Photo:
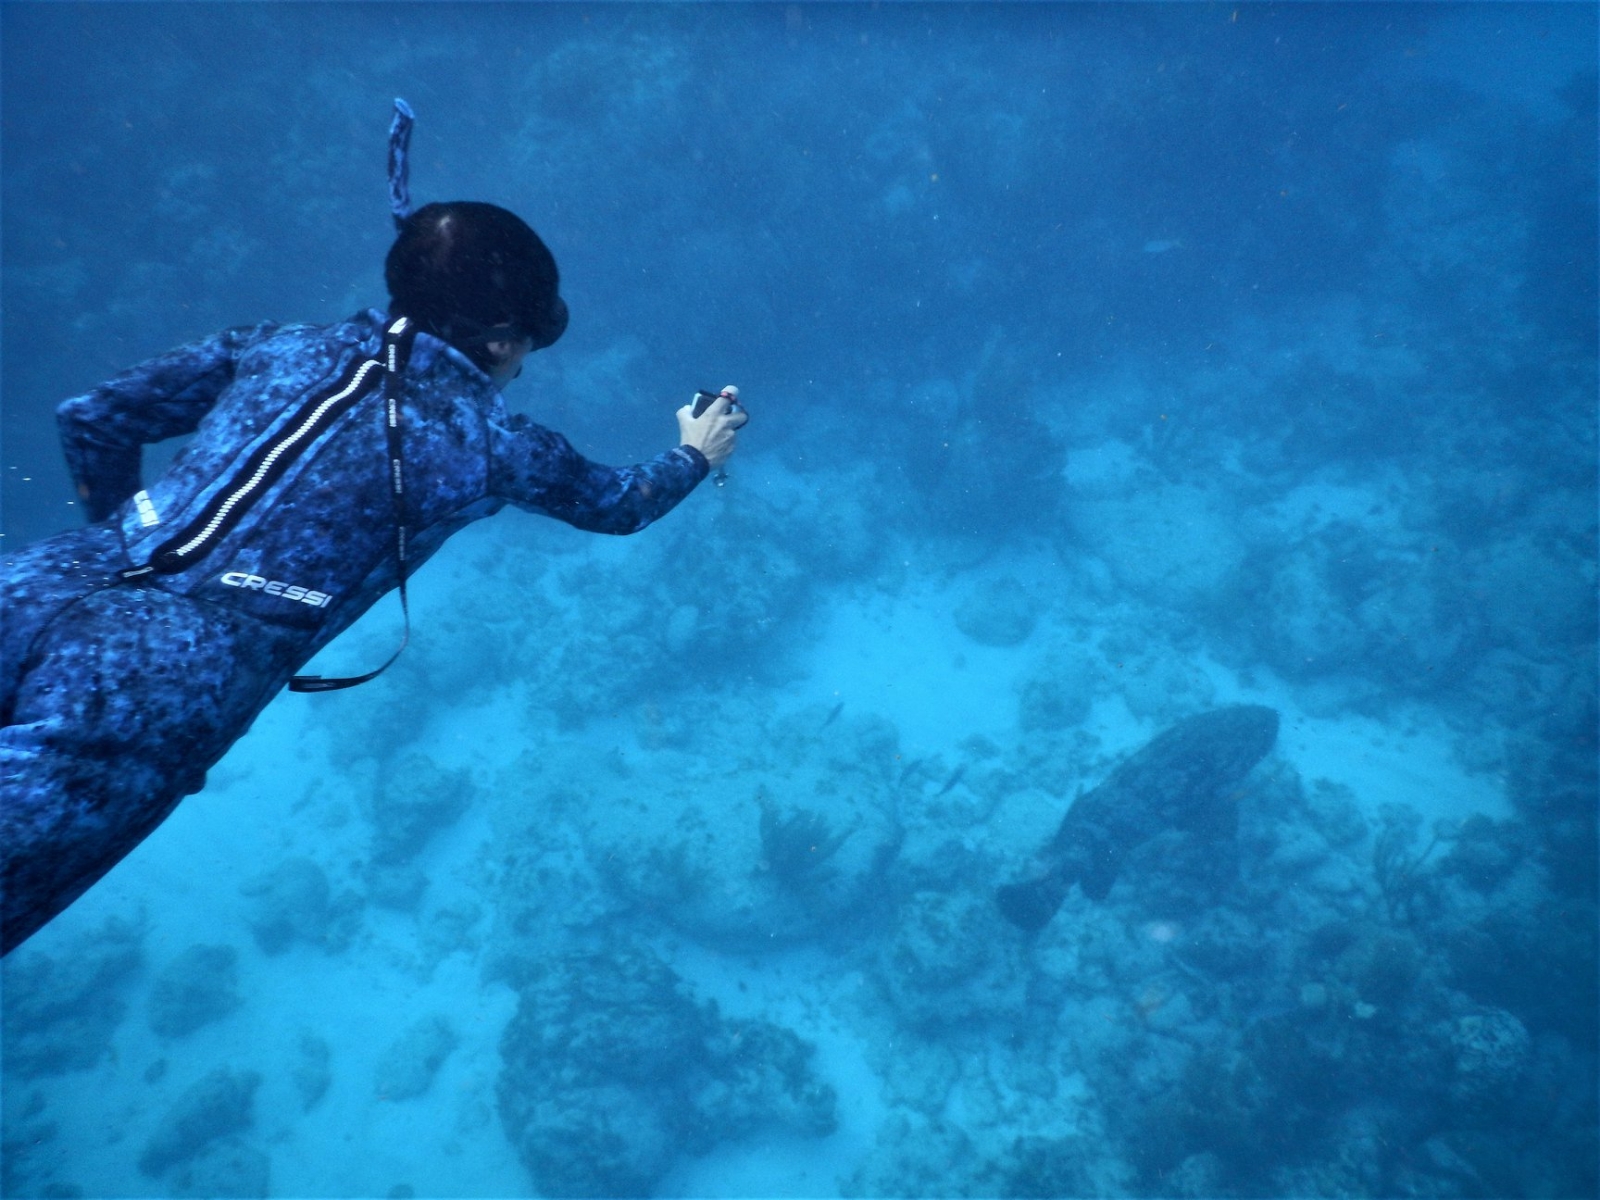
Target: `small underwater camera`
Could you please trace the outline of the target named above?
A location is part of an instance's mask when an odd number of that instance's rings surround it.
[[[692,416],[698,419],[715,400],[722,396],[726,396],[730,399],[729,413],[745,412],[740,406],[738,388],[730,384],[719,392],[713,392],[702,389],[696,391],[692,404]]]
[[[699,418],[718,398],[727,397],[729,401],[728,413],[746,412],[739,403],[739,389],[733,385],[728,385],[719,392],[712,392],[702,389],[696,391],[692,404],[692,417]],[[728,477],[725,470],[719,469],[713,479],[714,486],[721,487],[725,485]]]

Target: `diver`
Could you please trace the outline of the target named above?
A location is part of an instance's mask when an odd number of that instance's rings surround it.
[[[0,953],[8,953],[77,899],[159,825],[283,688],[322,692],[367,681],[385,668],[332,680],[295,672],[384,595],[397,588],[405,611],[405,581],[453,532],[510,504],[595,532],[633,534],[667,513],[732,453],[745,416],[731,387],[678,410],[679,443],[648,461],[615,470],[586,460],[559,434],[506,410],[501,394],[530,352],[554,344],[568,325],[555,260],[539,236],[513,212],[482,202],[433,203],[411,212],[406,165],[412,114],[397,100],[389,154],[391,207],[399,231],[385,262],[390,305],[326,326],[266,324],[231,329],[146,362],[59,406],[58,419],[69,467],[92,524],[31,545],[5,563],[0,585]],[[186,433],[195,435],[162,477],[145,487],[141,480],[141,446]]]

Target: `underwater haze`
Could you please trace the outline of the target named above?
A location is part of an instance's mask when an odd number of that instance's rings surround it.
[[[1597,1180],[1597,8],[1591,4],[44,4],[3,4],[3,552],[82,523],[54,430],[54,406],[132,364],[221,328],[267,320],[332,321],[384,300],[386,130],[395,96],[413,105],[412,196],[498,202],[528,219],[559,259],[571,329],[530,361],[506,399],[602,462],[638,462],[665,448],[694,389],[737,383],[752,418],[727,473],[638,537],[607,540],[512,510],[462,532],[413,580],[411,648],[382,679],[345,693],[279,696],[194,797],[78,903],[3,962],[3,1195],[19,1197],[1595,1196]],[[311,666],[338,675],[382,661],[401,627],[391,596]],[[146,453],[147,482],[175,448]]]

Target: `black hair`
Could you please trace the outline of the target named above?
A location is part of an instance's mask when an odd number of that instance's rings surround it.
[[[553,256],[537,234],[515,214],[491,204],[470,200],[427,204],[404,219],[386,260],[385,276],[391,299],[390,314],[411,317],[422,329],[450,343],[487,371],[493,363],[484,346],[488,341],[530,339],[538,349],[559,339],[567,324],[567,309],[559,294],[559,273]]]

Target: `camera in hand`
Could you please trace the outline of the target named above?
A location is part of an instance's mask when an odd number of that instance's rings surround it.
[[[738,399],[739,395],[737,387],[730,385],[719,392],[713,392],[705,390],[697,390],[692,403],[692,416],[698,418],[721,396],[727,396],[730,402],[729,413],[743,412]]]
[[[697,391],[692,402],[691,415],[695,418],[700,417],[719,398],[726,397],[729,401],[728,413],[746,412],[739,404],[739,389],[733,385],[728,385],[719,392],[712,392],[702,389]],[[717,488],[724,486],[728,478],[726,471],[720,468],[712,479]]]

